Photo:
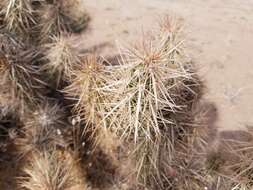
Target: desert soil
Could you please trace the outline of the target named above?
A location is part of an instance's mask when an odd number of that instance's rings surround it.
[[[218,109],[219,117],[216,125],[222,130],[234,130],[243,129],[249,126],[253,126],[253,71],[252,67],[253,61],[253,0],[150,0],[85,0],[86,7],[92,18],[88,32],[83,34],[83,45],[87,48],[96,47],[99,53],[106,56],[112,56],[118,53],[117,47],[117,43],[130,44],[137,40],[142,36],[143,32],[153,28],[161,16],[167,14],[179,17],[184,21],[186,32],[185,40],[188,47],[188,52],[199,69],[199,74],[204,81],[207,87],[205,98],[215,103]]]

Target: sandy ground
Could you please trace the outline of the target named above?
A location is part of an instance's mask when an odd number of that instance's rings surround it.
[[[133,42],[143,34],[141,33],[155,26],[159,17],[165,14],[175,15],[181,17],[184,21],[187,33],[186,38],[187,45],[189,49],[189,53],[199,68],[199,73],[207,86],[206,98],[216,104],[218,109],[219,117],[217,124],[221,129],[226,129],[233,130],[249,126],[253,126],[253,71],[252,67],[253,61],[253,0],[150,0],[85,0],[86,6],[92,19],[89,31],[83,35],[85,47],[98,46],[102,54],[109,55],[117,54],[117,42],[128,44]]]

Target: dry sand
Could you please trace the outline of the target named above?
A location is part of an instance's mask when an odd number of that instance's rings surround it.
[[[116,44],[118,41],[126,44],[131,43],[142,35],[143,31],[153,28],[160,16],[166,14],[175,15],[181,17],[184,21],[187,32],[186,40],[190,55],[199,68],[199,73],[207,87],[206,99],[210,100],[217,105],[219,116],[217,123],[221,130],[235,130],[242,129],[248,126],[253,126],[253,66],[253,0],[85,0],[86,7],[92,19],[89,31],[83,35],[83,45],[86,47],[96,46],[100,50],[103,55],[112,55],[117,54],[117,48]]]

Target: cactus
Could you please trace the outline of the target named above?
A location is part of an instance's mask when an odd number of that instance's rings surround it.
[[[32,4],[32,0],[3,0],[1,4],[0,5],[0,21],[2,18],[2,22],[5,29],[12,33],[13,33],[19,37],[24,40],[27,39],[27,34],[30,35],[33,27],[36,25],[36,19],[34,14],[34,10]]]
[[[0,91],[1,95],[1,103],[13,106],[13,109],[18,104],[21,111],[24,108],[26,103],[33,104],[39,100],[42,95],[41,90],[45,84],[40,78],[40,74],[35,63],[38,57],[38,53],[36,49],[29,49],[25,47],[25,45],[18,41],[7,33],[2,33],[4,34],[0,34],[1,46],[0,52],[1,56],[1,60],[0,64],[1,70],[0,69],[1,74],[0,78],[1,80],[0,84],[2,90]]]
[[[50,79],[56,81],[56,85],[57,89],[63,82],[70,81],[73,75],[73,70],[77,68],[80,62],[80,56],[76,50],[76,48],[70,43],[69,39],[63,36],[59,36],[61,37],[54,37],[52,43],[46,44],[45,46],[47,50],[45,60],[46,58],[46,62],[42,68],[42,70],[45,70],[49,75]]]
[[[44,150],[40,152],[34,152],[27,163],[24,167],[23,170],[26,175],[27,176],[21,179],[20,186],[27,190],[50,190],[48,189],[57,190],[83,190],[87,189],[85,183],[81,180],[82,176],[73,157],[68,153],[55,150]]]
[[[50,37],[55,36],[57,36],[61,34],[61,32],[79,32],[85,28],[89,20],[87,13],[83,11],[82,6],[80,8],[81,1],[77,0],[72,1],[60,0],[53,0],[52,2],[48,3],[44,3],[40,9],[38,10],[38,14],[40,19],[39,24],[40,22],[40,37],[42,42],[49,41],[50,41]]]

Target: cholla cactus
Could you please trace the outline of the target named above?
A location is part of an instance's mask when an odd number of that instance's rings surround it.
[[[43,4],[42,8],[39,12],[40,17],[41,33],[42,42],[44,41],[48,41],[50,36],[60,35],[62,31],[68,31],[73,32],[82,30],[86,25],[88,21],[86,13],[82,11],[84,10],[76,3],[80,2],[78,0],[73,1],[59,0],[53,0],[52,2]]]
[[[66,17],[66,23],[69,29],[74,32],[80,32],[87,27],[90,18],[87,13],[84,5],[84,1],[80,0],[61,0],[62,2],[62,8],[64,13]]]
[[[252,134],[250,134],[251,136],[251,140],[249,141],[239,140],[239,141],[232,139],[224,139],[222,142],[221,146],[222,146],[226,148],[221,154],[221,158],[222,157],[226,159],[223,164],[223,165],[220,166],[220,173],[225,176],[229,178],[234,180],[234,185],[233,190],[242,189],[249,190],[253,188],[253,168],[252,164],[253,158],[253,147]]]
[[[0,99],[0,103],[2,107],[6,108],[10,106],[13,108],[10,110],[14,110],[15,107],[13,103],[15,103],[15,100],[13,100],[10,93],[9,92],[8,85],[9,87],[8,83],[5,82],[7,81],[1,80],[0,84],[1,88],[2,88],[0,92],[1,94]],[[0,62],[0,76],[4,76],[5,73],[8,69],[8,63],[6,59],[3,55],[1,55]]]
[[[19,36],[26,37],[27,39],[27,33],[28,35],[32,28],[36,23],[34,16],[34,11],[32,7],[32,0],[3,0],[0,5],[0,17],[2,17],[3,23],[3,24],[7,30]]]
[[[244,190],[249,190],[253,188],[253,169],[252,165],[253,157],[253,136],[252,129],[247,130],[249,131],[243,130],[244,131],[239,130],[235,131],[222,131],[219,133],[219,137],[216,141],[214,148],[212,150],[207,156],[206,164],[209,169],[211,165],[212,172],[221,178],[224,178],[223,182],[219,184],[219,189]]]
[[[28,155],[35,150],[41,150],[49,148],[57,145],[63,147],[67,146],[62,138],[61,129],[65,124],[64,121],[64,114],[58,105],[53,105],[53,106],[48,103],[43,106],[39,106],[33,113],[29,113],[25,119],[24,125],[25,125],[21,133],[21,138],[16,139],[15,143],[17,146],[18,151],[21,155],[21,157]]]
[[[35,60],[38,56],[38,52],[35,50],[29,50],[21,43],[7,33],[2,33],[4,34],[0,34],[1,47],[0,48],[0,57],[1,61],[0,72],[1,72],[0,79],[1,90],[0,92],[3,99],[2,103],[4,103],[4,99],[6,104],[12,105],[21,104],[21,110],[24,104],[22,102],[26,101],[26,103],[32,104],[36,102],[40,97],[41,93],[40,94],[40,89],[44,84],[39,78],[39,74],[38,70],[34,64]]]
[[[93,55],[89,55],[81,61],[81,70],[74,70],[74,78],[72,82],[69,86],[64,89],[64,93],[65,92],[69,98],[77,100],[77,104],[76,104],[74,109],[77,114],[87,123],[88,131],[93,133],[102,126],[106,126],[102,122],[104,115],[106,112],[106,108],[105,104],[109,102],[110,98],[112,98],[113,94],[112,90],[114,83],[113,79],[112,81],[111,71],[104,66],[97,58],[97,57]]]
[[[61,31],[67,30],[65,29],[64,20],[60,11],[59,5],[49,4],[43,4],[43,5],[40,11],[38,12],[40,16],[40,28],[41,26],[40,35],[41,41],[48,41],[50,38],[50,36],[59,35]]]
[[[24,169],[23,167],[24,176],[21,176],[20,186],[25,189],[29,190],[44,189],[46,190],[51,189],[59,190],[64,189],[68,190],[85,189],[86,187],[84,183],[84,176],[80,173],[78,164],[76,160],[75,154],[67,151],[68,144],[65,141],[63,131],[66,124],[64,119],[65,117],[64,113],[58,105],[52,105],[47,102],[42,106],[38,106],[36,110],[26,115],[24,122],[24,126],[18,138],[15,139],[15,143],[18,154],[24,163]]]
[[[49,74],[50,78],[56,80],[56,87],[60,87],[58,86],[63,82],[65,82],[71,79],[73,75],[73,70],[78,67],[78,65],[80,62],[80,57],[75,47],[70,43],[69,39],[63,36],[58,36],[60,37],[54,37],[51,43],[45,45],[47,49],[46,57],[45,58],[47,59],[45,65],[41,68],[44,70]]]
[[[118,68],[121,73],[121,77],[119,80],[122,85],[117,90],[118,94],[115,98],[114,106],[109,114],[115,118],[116,125],[115,130],[120,133],[123,137],[129,137],[137,142],[139,137],[150,139],[161,136],[161,128],[165,127],[169,125],[174,125],[174,118],[166,117],[165,116],[181,111],[185,105],[179,100],[182,94],[186,90],[192,91],[190,87],[186,85],[184,81],[194,81],[193,73],[189,72],[184,61],[183,63],[184,57],[180,50],[182,41],[175,43],[169,42],[172,34],[168,31],[167,33],[162,33],[156,39],[156,36],[144,42],[141,47],[126,50],[123,54],[122,64]]]
[[[233,188],[232,186],[231,190],[249,190],[253,187],[252,186],[248,187],[247,185],[242,184],[238,183],[240,184],[236,184]]]
[[[180,27],[173,28],[167,20],[160,29],[157,35],[146,36],[140,46],[123,50],[122,60],[120,65],[114,69],[121,74],[118,75],[118,85],[110,105],[111,107],[105,118],[110,118],[112,130],[124,140],[128,142],[134,142],[135,152],[138,168],[138,176],[144,184],[150,185],[150,180],[156,179],[156,183],[161,184],[160,189],[164,182],[161,176],[165,176],[161,169],[161,156],[162,152],[168,152],[168,160],[172,162],[174,158],[176,142],[183,137],[188,129],[184,129],[182,124],[188,116],[188,111],[192,109],[192,103],[196,101],[194,97],[197,93],[194,88],[198,89],[198,82],[195,78],[195,74],[192,70],[192,66],[188,61],[183,49],[183,41],[180,37]],[[160,147],[166,145],[162,151]]]
[[[38,152],[34,152],[31,156],[28,162],[23,169],[23,170],[26,175],[26,177],[21,178],[22,180],[20,184],[23,189],[30,190],[85,190],[86,188],[83,177],[80,173],[78,166],[73,157],[68,153],[55,150],[50,150],[45,150]]]
[[[172,163],[175,155],[175,141],[185,135],[183,127],[180,123],[185,120],[180,117],[188,116],[187,111],[191,110],[195,95],[194,88],[198,89],[198,84],[191,66],[183,52],[182,40],[177,38],[180,28],[176,28],[175,32],[166,21],[157,36],[148,37],[139,47],[128,49],[123,52],[121,64],[113,67],[109,67],[98,64],[96,58],[88,56],[83,63],[81,71],[75,71],[73,83],[64,90],[67,95],[78,100],[75,108],[76,112],[83,118],[89,127],[87,131],[91,131],[93,134],[97,132],[100,126],[104,126],[104,129],[110,129],[124,141],[133,144],[137,161],[137,172],[138,178],[146,185],[151,185],[151,180],[155,179],[158,184],[164,183],[165,169],[161,171],[161,151],[166,152],[168,157],[169,163]],[[164,144],[164,149],[160,149]],[[162,166],[168,166],[167,163]]]

